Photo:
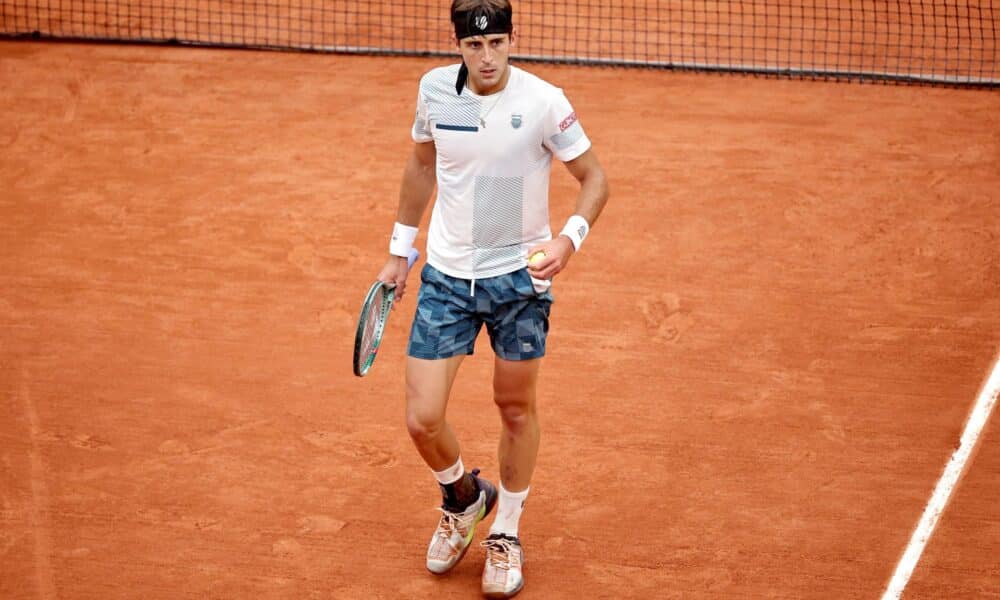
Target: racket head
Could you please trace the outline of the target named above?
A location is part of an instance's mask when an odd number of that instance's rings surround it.
[[[366,296],[360,312],[356,333],[353,360],[353,368],[355,376],[363,377],[373,366],[395,295],[394,287],[377,281],[371,287]]]

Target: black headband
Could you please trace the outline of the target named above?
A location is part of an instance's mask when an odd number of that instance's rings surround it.
[[[471,36],[494,34],[509,34],[513,31],[512,18],[512,7],[492,11],[482,7],[478,7],[468,11],[458,11],[452,14],[452,19],[455,29],[456,38],[460,40]]]
[[[478,7],[468,11],[457,11],[452,14],[452,21],[454,25],[456,38],[460,40],[472,36],[495,34],[509,34],[513,32],[512,15],[512,8],[508,7],[498,11],[490,11],[482,7]],[[468,75],[468,69],[463,60],[456,82],[456,89],[457,95],[461,93],[466,84]]]

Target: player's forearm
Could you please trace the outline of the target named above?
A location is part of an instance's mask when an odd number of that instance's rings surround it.
[[[426,164],[415,155],[410,157],[405,168],[400,190],[397,221],[403,224],[416,227],[419,223],[432,195],[436,180],[434,164]]]
[[[580,181],[581,185],[574,214],[582,216],[587,222],[592,227],[602,212],[609,198],[609,188],[607,180],[602,169],[598,166],[588,170]]]

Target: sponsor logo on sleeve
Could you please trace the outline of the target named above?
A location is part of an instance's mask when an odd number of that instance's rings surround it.
[[[559,126],[560,132],[564,131],[567,129],[577,121],[577,116],[575,110],[561,122]]]

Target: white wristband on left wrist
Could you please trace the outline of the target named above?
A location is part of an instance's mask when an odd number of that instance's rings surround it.
[[[589,232],[590,227],[585,218],[579,215],[573,215],[567,221],[560,234],[568,237],[572,242],[575,250],[578,251],[584,240]]]

